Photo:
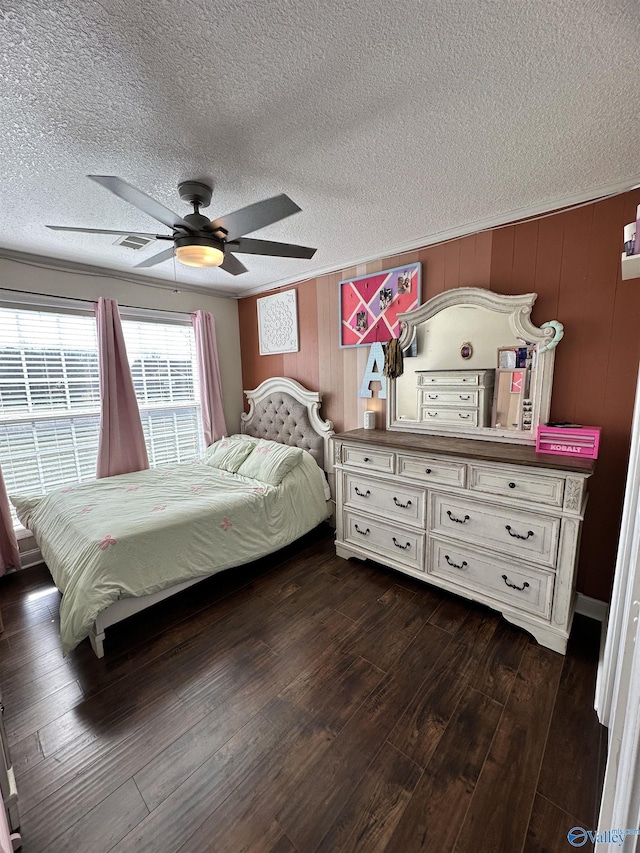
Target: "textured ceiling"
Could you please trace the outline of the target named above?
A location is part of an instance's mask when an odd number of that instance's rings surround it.
[[[0,248],[130,272],[134,264],[167,246],[160,242],[137,252],[113,244],[114,237],[52,233],[44,224],[165,232],[163,227],[85,178],[90,173],[118,175],[184,216],[189,211],[176,194],[179,180],[207,177],[215,182],[210,218],[285,191],[304,211],[251,236],[319,247],[313,261],[240,256],[250,272],[235,279],[221,270],[192,270],[172,261],[138,274],[230,293],[244,293],[432,241],[435,235],[591,197],[640,182],[640,6],[636,0],[383,0],[140,0],[134,4],[123,0],[0,0],[0,48],[3,82],[0,92]]]

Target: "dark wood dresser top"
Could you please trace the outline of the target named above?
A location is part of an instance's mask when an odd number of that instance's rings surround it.
[[[334,439],[347,442],[376,444],[391,450],[433,452],[485,461],[508,463],[548,468],[590,475],[595,471],[595,460],[577,457],[537,453],[534,446],[476,439],[464,439],[453,437],[377,429],[373,430],[357,429],[335,434]]]

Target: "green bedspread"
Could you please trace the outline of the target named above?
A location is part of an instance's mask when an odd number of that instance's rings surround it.
[[[58,589],[63,593],[60,611],[62,647],[65,655],[87,636],[97,614],[119,598],[149,594],[181,582],[242,564],[274,551],[310,531],[328,516],[320,469],[306,452],[302,463],[287,474],[278,487],[202,464],[179,465],[111,477],[58,490],[44,497],[11,496],[22,524],[33,532]]]

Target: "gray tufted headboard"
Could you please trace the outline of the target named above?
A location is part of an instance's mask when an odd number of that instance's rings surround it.
[[[327,470],[330,464],[329,439],[333,432],[332,423],[321,419],[318,412],[321,400],[321,394],[306,389],[296,381],[282,377],[272,377],[259,385],[255,390],[245,392],[250,406],[249,413],[241,415],[241,431],[252,436],[276,441],[284,444],[296,446],[309,451],[323,469]]]

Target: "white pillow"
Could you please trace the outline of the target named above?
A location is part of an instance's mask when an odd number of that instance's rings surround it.
[[[238,474],[275,486],[279,485],[286,474],[301,463],[304,451],[300,448],[292,447],[268,440],[260,439],[253,447],[252,451],[241,464],[237,471]]]
[[[233,436],[231,437],[225,437],[215,442],[206,449],[203,458],[204,464],[227,471],[232,473],[236,473],[243,462],[250,454],[254,447],[253,443]]]

